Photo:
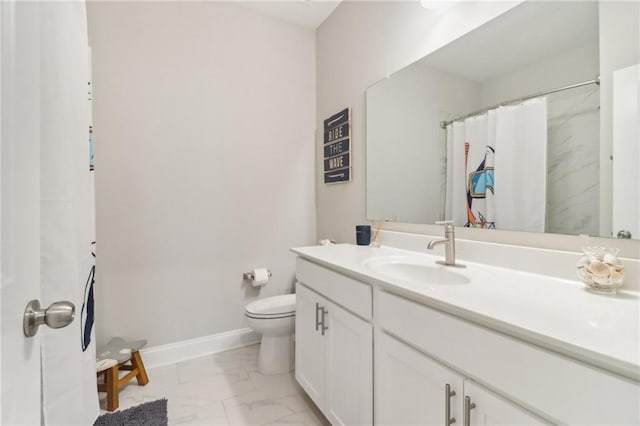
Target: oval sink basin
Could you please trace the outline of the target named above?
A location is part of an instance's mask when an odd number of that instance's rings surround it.
[[[425,261],[420,259],[384,258],[380,259],[370,259],[364,263],[366,267],[379,274],[394,280],[418,284],[422,283],[427,284],[454,285],[471,283],[469,278],[453,270],[454,267],[439,265],[434,262]]]

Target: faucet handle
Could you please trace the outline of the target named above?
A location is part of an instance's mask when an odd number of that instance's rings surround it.
[[[444,235],[446,236],[450,235],[452,236],[455,231],[453,225],[453,221],[451,220],[440,220],[436,222],[436,225],[444,225]]]
[[[445,220],[441,221],[436,221],[435,224],[440,225],[444,225],[445,231],[446,234],[455,232],[454,231],[454,221],[452,220]]]

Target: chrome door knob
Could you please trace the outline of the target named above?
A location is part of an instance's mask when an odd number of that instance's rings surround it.
[[[74,304],[68,301],[61,301],[52,303],[48,308],[42,310],[38,300],[31,300],[26,307],[23,320],[23,330],[26,337],[32,337],[37,333],[39,326],[45,324],[51,328],[62,328],[72,323],[75,317],[75,308]]]
[[[617,234],[617,238],[620,239],[631,239],[632,235],[630,231],[626,230],[620,230]]]

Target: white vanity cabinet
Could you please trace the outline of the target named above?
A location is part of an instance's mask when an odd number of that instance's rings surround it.
[[[377,326],[376,333],[376,397],[374,403],[377,415],[386,403],[381,395],[384,377],[394,374],[381,368],[399,368],[401,357],[395,354],[395,360],[382,367],[377,357],[386,356],[378,346],[392,337],[381,338],[386,332],[418,349],[417,354],[413,353],[413,365],[427,365],[429,361],[436,360],[465,377],[463,395],[477,406],[470,411],[470,424],[544,424],[543,419],[553,424],[640,425],[640,387],[638,383],[484,327],[432,308],[384,291],[376,291],[374,295],[374,309]],[[397,341],[394,352],[404,354],[416,351]],[[442,396],[440,407],[444,406],[444,383],[440,383]],[[432,382],[423,381],[423,386],[435,386]],[[487,388],[473,382],[483,382]],[[417,361],[420,355],[425,358]],[[404,345],[400,350],[398,344]]]
[[[502,398],[451,369],[383,332],[375,331],[375,397],[374,402],[375,423],[379,425],[503,425],[507,426],[520,425],[541,425],[546,423],[520,407]],[[468,397],[468,401],[465,407],[465,400]]]
[[[495,319],[490,309],[483,308],[482,299],[475,303],[471,285],[496,291],[483,281],[464,287],[423,289],[404,283],[397,284],[362,267],[365,261],[385,255],[394,260],[394,252],[344,245],[333,247],[314,247],[295,250],[303,256],[297,258],[296,378],[332,424],[361,425],[537,425],[541,424],[594,425],[640,425],[640,382],[629,375],[613,372],[606,359],[574,357],[586,353],[571,346],[570,340],[559,340],[548,334]],[[610,343],[626,349],[632,336],[623,333],[623,341],[617,341],[618,335],[612,333]],[[518,297],[507,291],[495,302],[508,304]],[[571,327],[578,323],[555,316],[559,327]],[[619,303],[628,317],[633,319],[633,309]],[[591,300],[576,292],[576,298],[586,305]],[[558,287],[558,292],[573,293],[571,288]],[[594,337],[602,337],[602,330],[593,329]],[[544,330],[548,320],[542,318],[539,322]],[[588,336],[591,329],[577,328]],[[532,289],[521,283],[524,292]],[[468,307],[484,309],[477,313]],[[602,327],[608,323],[593,323]]]
[[[462,424],[463,381],[464,377],[434,361],[430,358],[385,333],[376,331],[375,336],[375,390],[374,409],[376,425],[445,425],[447,401],[449,405],[449,419],[456,419],[456,424]]]
[[[299,259],[297,273],[298,282],[296,286],[296,379],[333,425],[367,425],[373,423],[373,327],[367,320],[371,318],[371,287],[321,267]],[[328,297],[338,297],[337,291],[346,298],[339,297],[340,306]],[[355,312],[361,313],[361,318]]]
[[[320,311],[326,304],[326,300],[298,283],[296,287],[296,309],[295,328],[296,332],[295,341],[295,378],[319,408],[324,406],[325,396],[325,339],[323,333],[319,332],[320,322]]]

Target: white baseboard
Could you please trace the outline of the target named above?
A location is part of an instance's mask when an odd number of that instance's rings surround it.
[[[246,328],[172,343],[148,348],[141,350],[144,364],[147,369],[174,363],[246,346],[260,342],[261,335],[257,333],[249,328]]]

